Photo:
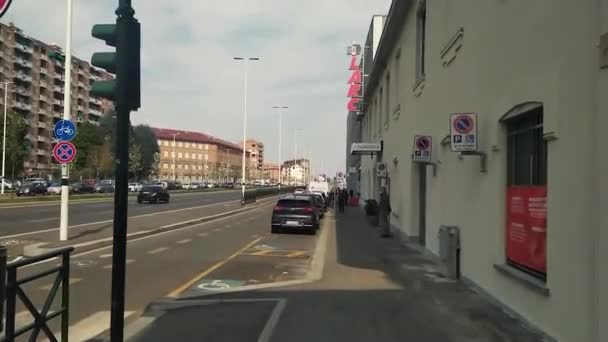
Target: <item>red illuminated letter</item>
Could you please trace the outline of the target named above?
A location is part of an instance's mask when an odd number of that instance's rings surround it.
[[[347,108],[349,112],[353,112],[358,110],[358,108],[359,98],[351,98],[348,104]]]
[[[350,97],[355,97],[359,96],[359,92],[361,88],[361,84],[356,84],[356,83],[350,85],[347,96]]]
[[[358,70],[360,69],[358,64],[357,61],[357,56],[352,56],[351,59],[349,70]]]
[[[361,83],[361,71],[359,70],[354,70],[350,78],[347,83],[351,84],[356,83]]]

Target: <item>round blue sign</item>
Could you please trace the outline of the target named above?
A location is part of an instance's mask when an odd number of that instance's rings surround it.
[[[55,137],[61,141],[70,141],[75,137],[76,133],[76,128],[75,124],[71,121],[67,120],[59,120],[54,127],[54,133]]]

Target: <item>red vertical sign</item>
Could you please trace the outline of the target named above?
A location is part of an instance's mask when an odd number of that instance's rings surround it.
[[[547,225],[547,208],[546,204],[547,196],[547,186],[510,186],[507,190],[507,236],[506,251],[507,259],[537,272],[546,273],[546,247]]]
[[[2,17],[6,12],[9,8],[12,2],[12,0],[0,0],[0,17]]]

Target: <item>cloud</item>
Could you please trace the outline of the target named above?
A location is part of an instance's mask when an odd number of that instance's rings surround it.
[[[391,0],[247,0],[213,1],[177,0],[169,1],[133,0],[136,14],[142,25],[142,108],[132,116],[134,122],[170,128],[196,130],[235,141],[242,139],[244,65],[231,60],[235,56],[257,56],[262,61],[250,64],[248,91],[248,136],[265,141],[267,159],[277,159],[278,117],[272,106],[287,104],[290,108],[285,116],[283,139],[283,158],[293,157],[295,128],[303,129],[298,140],[299,150],[310,149],[318,172],[325,163],[329,172],[345,169],[346,84],[349,60],[345,54],[345,46],[354,40],[364,39],[372,14],[387,13]],[[16,0],[2,22],[12,21],[27,34],[44,41],[65,45],[65,0]],[[115,19],[114,11],[118,1],[98,0],[74,0],[73,52],[80,57],[88,60],[94,51],[109,49],[89,35],[93,23],[112,23]]]

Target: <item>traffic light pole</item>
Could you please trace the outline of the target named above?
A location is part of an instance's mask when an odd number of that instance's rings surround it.
[[[115,105],[117,115],[116,126],[116,186],[114,206],[112,274],[111,303],[111,322],[110,333],[112,342],[122,342],[124,337],[124,318],[125,296],[126,267],[127,230],[128,208],[128,172],[129,150],[130,116],[129,94],[127,90],[130,72],[130,63],[129,56],[120,48],[129,45],[128,25],[135,20],[130,0],[120,0],[117,12],[117,59],[116,68],[117,94]]]

